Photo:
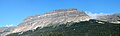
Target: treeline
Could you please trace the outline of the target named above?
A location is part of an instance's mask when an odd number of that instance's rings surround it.
[[[89,20],[91,21],[86,21],[73,23],[72,22],[61,25],[55,27],[51,26],[42,28],[43,29],[38,28],[35,30],[34,31],[30,30],[26,32],[21,33],[23,34],[17,33],[16,33],[8,35],[9,36],[120,36],[120,24],[115,24],[102,21],[96,20]],[[71,25],[66,25],[69,24],[71,23],[73,24]],[[104,22],[102,23],[97,23],[99,22]],[[104,24],[103,25],[103,23],[104,23]]]

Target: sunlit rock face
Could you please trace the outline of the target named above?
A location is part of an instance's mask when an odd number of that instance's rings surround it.
[[[1,27],[0,30],[0,36],[2,36],[7,33],[13,30],[14,30],[15,27]]]
[[[117,14],[105,15],[98,16],[97,19],[99,20],[106,21],[112,23],[116,23],[120,24],[120,13]]]
[[[11,31],[16,27],[0,27],[0,32],[7,32]]]
[[[68,22],[75,22],[84,21],[88,21],[89,19],[89,17],[85,12],[81,11],[76,10],[78,9],[71,8],[73,9],[63,9],[55,10],[51,12],[46,13],[42,15],[30,16],[27,18],[15,28],[12,32],[12,33],[19,32],[24,32],[24,31],[36,29],[37,27],[41,27],[42,28],[48,26],[57,25],[64,24]]]

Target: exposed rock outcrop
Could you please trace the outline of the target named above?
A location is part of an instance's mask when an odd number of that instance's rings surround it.
[[[106,15],[98,16],[97,19],[99,20],[106,21],[112,23],[118,23],[119,25],[120,21],[120,13],[116,14]]]
[[[42,15],[31,16],[27,18],[21,23],[19,23],[21,24],[17,26],[12,32],[13,33],[18,32],[22,32],[35,29],[38,27],[42,27],[41,28],[48,26],[57,25],[64,24],[68,22],[74,22],[85,21],[89,20],[89,16],[84,12],[82,11],[78,11],[77,9],[71,8],[73,9],[63,9],[55,10],[51,12],[46,13]],[[57,24],[58,23],[60,24]]]
[[[9,32],[14,30],[15,27],[1,27],[0,30],[0,36],[5,34]]]

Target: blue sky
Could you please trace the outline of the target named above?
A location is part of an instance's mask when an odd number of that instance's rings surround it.
[[[29,16],[33,16],[39,14],[43,14],[43,13],[51,11],[56,9],[67,8],[76,8],[80,10],[88,11],[92,13],[106,13],[104,14],[119,13],[120,11],[120,0],[0,0],[0,27],[7,26],[15,26],[22,22],[25,18]]]

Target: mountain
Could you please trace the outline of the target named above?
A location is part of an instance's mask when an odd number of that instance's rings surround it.
[[[96,20],[92,19],[88,21],[74,22],[69,22],[65,24],[62,24],[58,26],[54,27],[55,26],[50,26],[42,28],[42,30],[39,26],[37,29],[33,30],[31,30],[24,32],[15,33],[7,35],[8,36],[119,36],[120,34],[120,30],[119,32],[120,28],[120,24],[111,23],[98,20]],[[101,22],[103,23],[98,23]],[[70,24],[72,25],[69,25]]]
[[[27,18],[15,28],[12,32],[12,33],[21,32],[22,32],[35,29],[38,27],[42,28],[47,26],[56,25],[56,26],[62,24],[64,24],[68,22],[74,22],[85,21],[89,20],[89,16],[84,12],[83,11],[79,11],[76,9],[73,8],[69,9],[61,9],[55,10],[51,12],[46,13],[41,15],[31,16]],[[57,24],[58,23],[60,24]]]
[[[25,19],[17,26],[12,30],[8,32],[4,33],[1,33],[0,31],[1,35],[2,36],[119,36],[119,32],[120,28],[119,30],[120,26],[120,23],[118,23],[120,20],[119,21],[120,17],[120,14],[116,14],[106,15],[97,16],[97,19],[90,19],[90,16],[85,13],[85,12],[80,10],[80,11],[74,8],[69,8],[71,9],[60,9],[49,12],[44,14],[32,16],[30,16]]]
[[[2,34],[6,34],[6,33],[11,31],[16,27],[1,27],[0,30],[0,36]]]
[[[120,21],[120,13],[116,13],[118,14],[113,14],[107,15],[97,16],[98,21],[99,20],[106,21],[112,23],[118,23],[119,25]]]

